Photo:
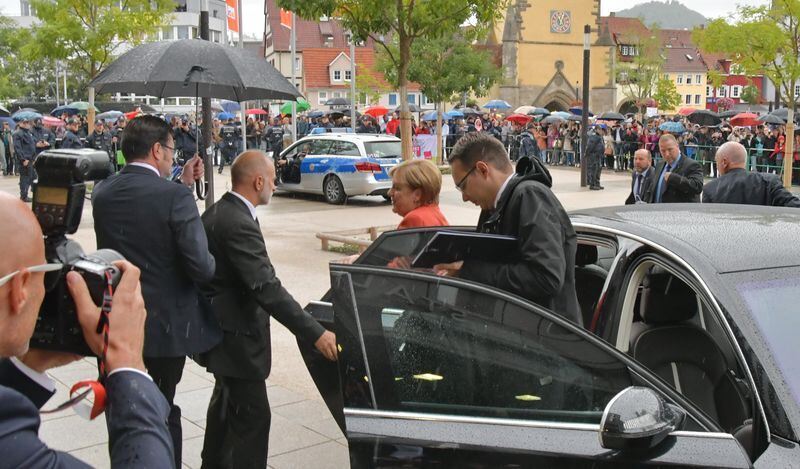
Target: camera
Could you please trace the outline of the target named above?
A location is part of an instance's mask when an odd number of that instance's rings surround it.
[[[43,230],[47,263],[61,263],[62,269],[45,274],[45,295],[30,343],[32,347],[73,353],[83,355],[93,355],[84,338],[77,316],[75,304],[66,284],[66,274],[71,271],[77,271],[85,280],[94,303],[98,306],[102,305],[105,291],[116,288],[121,276],[119,269],[113,265],[113,261],[124,260],[123,256],[108,248],[87,255],[77,242],[67,238],[66,234],[74,234],[79,226],[86,192],[86,182],[104,179],[111,174],[106,152],[89,149],[73,150],[53,150],[40,153],[33,165],[39,176],[33,187],[33,212]]]

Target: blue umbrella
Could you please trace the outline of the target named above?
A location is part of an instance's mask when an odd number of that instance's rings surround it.
[[[308,118],[317,118],[321,117],[325,115],[325,112],[320,110],[313,110],[315,111],[311,111],[306,114]]]
[[[686,131],[685,127],[679,122],[664,122],[658,129],[662,131],[676,134],[680,134]]]
[[[483,108],[496,109],[510,109],[513,107],[509,103],[503,100],[499,100],[491,100],[482,106]]]
[[[12,118],[8,117],[0,117],[0,128],[2,125],[2,123],[7,122],[9,123],[9,127],[13,130],[16,126],[16,124]]]
[[[565,120],[569,118],[572,114],[569,113],[564,111],[557,111],[550,114],[551,116],[555,116],[559,117],[563,120]]]
[[[26,111],[19,111],[11,116],[13,120],[18,122],[24,120],[32,120],[43,117],[42,115],[36,112]]]
[[[223,113],[219,113],[217,116],[218,119],[223,120],[233,119],[235,118],[234,114],[227,112],[221,112]]]
[[[580,107],[573,107],[569,109],[569,112],[575,115],[582,116],[582,108]],[[590,111],[589,110],[588,114],[590,117],[595,115]]]
[[[464,114],[460,111],[456,109],[451,110],[445,113],[446,118],[450,119],[455,118],[463,118]]]
[[[61,116],[64,112],[71,116],[79,113],[79,109],[67,105],[63,105],[55,108],[51,111],[50,115],[55,117]]]
[[[233,113],[241,110],[241,106],[238,102],[226,100],[220,100],[220,104],[223,110],[227,113]]]
[[[108,121],[113,121],[118,119],[125,114],[120,111],[112,110],[111,111],[107,111],[99,114],[95,118],[100,119]]]
[[[436,121],[437,119],[437,111],[430,111],[424,114],[423,113],[421,120],[426,121]],[[446,119],[444,116],[442,117]]]

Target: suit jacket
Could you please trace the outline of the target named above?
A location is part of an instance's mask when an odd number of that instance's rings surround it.
[[[549,175],[544,169],[511,179],[501,196],[496,209],[490,212],[482,212],[478,225],[479,231],[517,237],[519,244],[515,262],[498,262],[469,259],[465,260],[459,275],[463,278],[494,286],[528,299],[580,325],[582,320],[576,293],[574,271],[577,242],[577,235],[566,212],[549,187]],[[534,168],[541,166],[538,160],[533,159]]]
[[[111,465],[116,468],[164,467],[174,460],[172,442],[166,423],[169,407],[166,400],[152,381],[143,375],[128,371],[120,371],[109,376],[105,384],[108,399],[106,409]],[[0,430],[0,452],[2,459],[0,466],[4,468],[38,467],[67,468],[89,468],[87,464],[66,453],[50,449],[37,437],[40,424],[39,408],[51,397],[51,393],[19,371],[9,360],[1,359],[0,364]]]
[[[704,185],[703,194],[703,203],[721,203],[777,206],[800,207],[800,200],[785,188],[777,175],[757,172],[749,172],[743,168],[736,168]]]
[[[679,160],[671,170],[671,174],[668,181],[664,182],[662,187],[663,193],[661,203],[685,203],[692,202],[699,203],[704,181],[702,166],[694,160],[682,154]],[[656,202],[659,179],[666,165],[666,161],[662,159],[657,165],[653,180],[653,188],[652,195],[649,202],[652,203]]]
[[[144,352],[145,357],[177,357],[207,351],[221,339],[221,333],[210,309],[201,298],[198,285],[211,281],[216,263],[208,250],[207,240],[191,190],[183,185],[160,178],[148,168],[127,165],[120,173],[112,176],[95,187],[93,195],[93,217],[98,249],[110,248],[119,252],[128,260],[141,269],[141,288],[147,311]]]
[[[656,181],[654,177],[655,171],[652,165],[645,173],[641,183],[640,194],[640,200],[647,202],[651,201],[652,199]],[[625,202],[626,205],[635,204],[636,202],[636,198],[634,192],[636,181],[636,172],[632,173],[631,191]]]
[[[271,364],[271,353],[269,315],[273,316],[300,339],[313,343],[323,334],[324,328],[297,303],[281,284],[270,261],[259,225],[243,201],[231,193],[227,193],[203,214],[202,219],[208,237],[210,250],[217,260],[217,266],[213,281],[207,287],[213,309],[223,330],[223,341],[202,357],[209,371],[218,375],[247,379],[265,379],[269,375]]]

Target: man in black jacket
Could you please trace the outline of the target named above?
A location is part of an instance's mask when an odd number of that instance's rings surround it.
[[[603,130],[599,129],[589,135],[586,147],[585,163],[587,166],[587,180],[590,190],[601,190],[605,188],[600,185],[600,177],[602,161],[604,154],[605,147],[602,134]]]
[[[176,386],[181,379],[186,356],[206,351],[221,340],[221,332],[209,308],[204,307],[198,287],[214,278],[215,261],[208,250],[207,240],[190,187],[203,175],[203,161],[196,157],[186,162],[180,183],[166,181],[163,177],[171,173],[175,145],[170,125],[155,116],[141,116],[129,121],[122,138],[122,150],[127,162],[124,169],[96,186],[93,195],[93,215],[98,248],[113,248],[141,269],[142,292],[148,312],[144,348],[144,364],[171,406],[169,422],[175,448],[175,465],[180,468],[182,434],[179,407],[173,404]]]
[[[681,155],[676,138],[670,134],[665,134],[660,137],[658,144],[660,152],[663,158],[656,168],[653,194],[649,202],[656,203],[700,202],[700,194],[703,188],[703,171],[701,166],[694,160]]]
[[[724,203],[777,206],[800,207],[800,199],[784,188],[778,176],[773,174],[756,172],[750,172],[746,171],[747,157],[747,149],[738,142],[726,142],[717,151],[715,159],[720,174],[718,178],[706,184],[703,190],[703,203]]]
[[[563,207],[550,189],[553,183],[549,173],[537,158],[518,163],[518,168],[528,168],[526,173],[516,176],[502,144],[491,136],[480,132],[467,134],[458,141],[448,159],[457,189],[462,193],[462,199],[480,206],[482,210],[477,229],[483,232],[514,236],[518,239],[518,251],[511,262],[468,260],[434,266],[439,275],[451,275],[491,285],[526,298],[551,310],[581,325],[582,321],[576,293],[574,273],[577,236]]]
[[[269,259],[255,210],[257,206],[268,204],[274,190],[275,170],[272,160],[263,151],[251,150],[238,156],[231,168],[232,189],[204,213],[202,218],[209,240],[209,247],[217,262],[215,277],[208,287],[212,306],[223,330],[223,341],[203,356],[209,371],[214,373],[216,381],[208,411],[204,444],[202,455],[204,468],[226,467],[255,469],[267,467],[270,414],[265,381],[271,368],[271,351],[269,317],[273,316],[299,338],[315,346],[327,359],[336,360],[335,337],[304,311],[281,284]]]
[[[0,385],[0,468],[86,468],[90,467],[68,454],[50,449],[38,437],[40,422],[39,410],[55,393],[55,385],[44,371],[76,360],[78,356],[58,352],[27,349],[45,293],[44,270],[47,266],[41,228],[29,208],[9,195],[0,193],[0,239],[6,240],[7,251],[0,259]],[[139,269],[127,262],[118,262],[123,275],[113,297],[111,312],[108,316],[110,332],[105,364],[109,373],[104,383],[107,397],[106,414],[109,436],[109,450],[112,468],[167,467],[173,459],[172,445],[165,422],[169,409],[166,401],[144,371],[142,360],[143,328],[146,313],[139,288]],[[77,314],[89,346],[98,354],[103,348],[103,336],[95,330],[100,315],[81,276],[71,271],[67,277],[69,292],[75,300]]]
[[[645,149],[639,149],[634,154],[633,167],[634,171],[632,175],[631,191],[625,202],[626,205],[638,203],[646,203],[652,199],[653,186],[654,180],[654,170],[652,164],[652,156],[649,150]]]

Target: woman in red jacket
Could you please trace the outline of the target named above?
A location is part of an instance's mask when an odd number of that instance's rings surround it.
[[[423,159],[406,160],[389,171],[392,178],[392,187],[387,194],[391,196],[393,211],[403,217],[397,229],[432,226],[449,226],[448,222],[440,210],[438,203],[442,180],[441,172],[431,161]]]
[[[782,174],[783,163],[783,159],[785,151],[785,143],[786,137],[783,128],[779,128],[776,133],[775,142],[775,147],[770,155],[770,159],[777,168],[777,173]]]

